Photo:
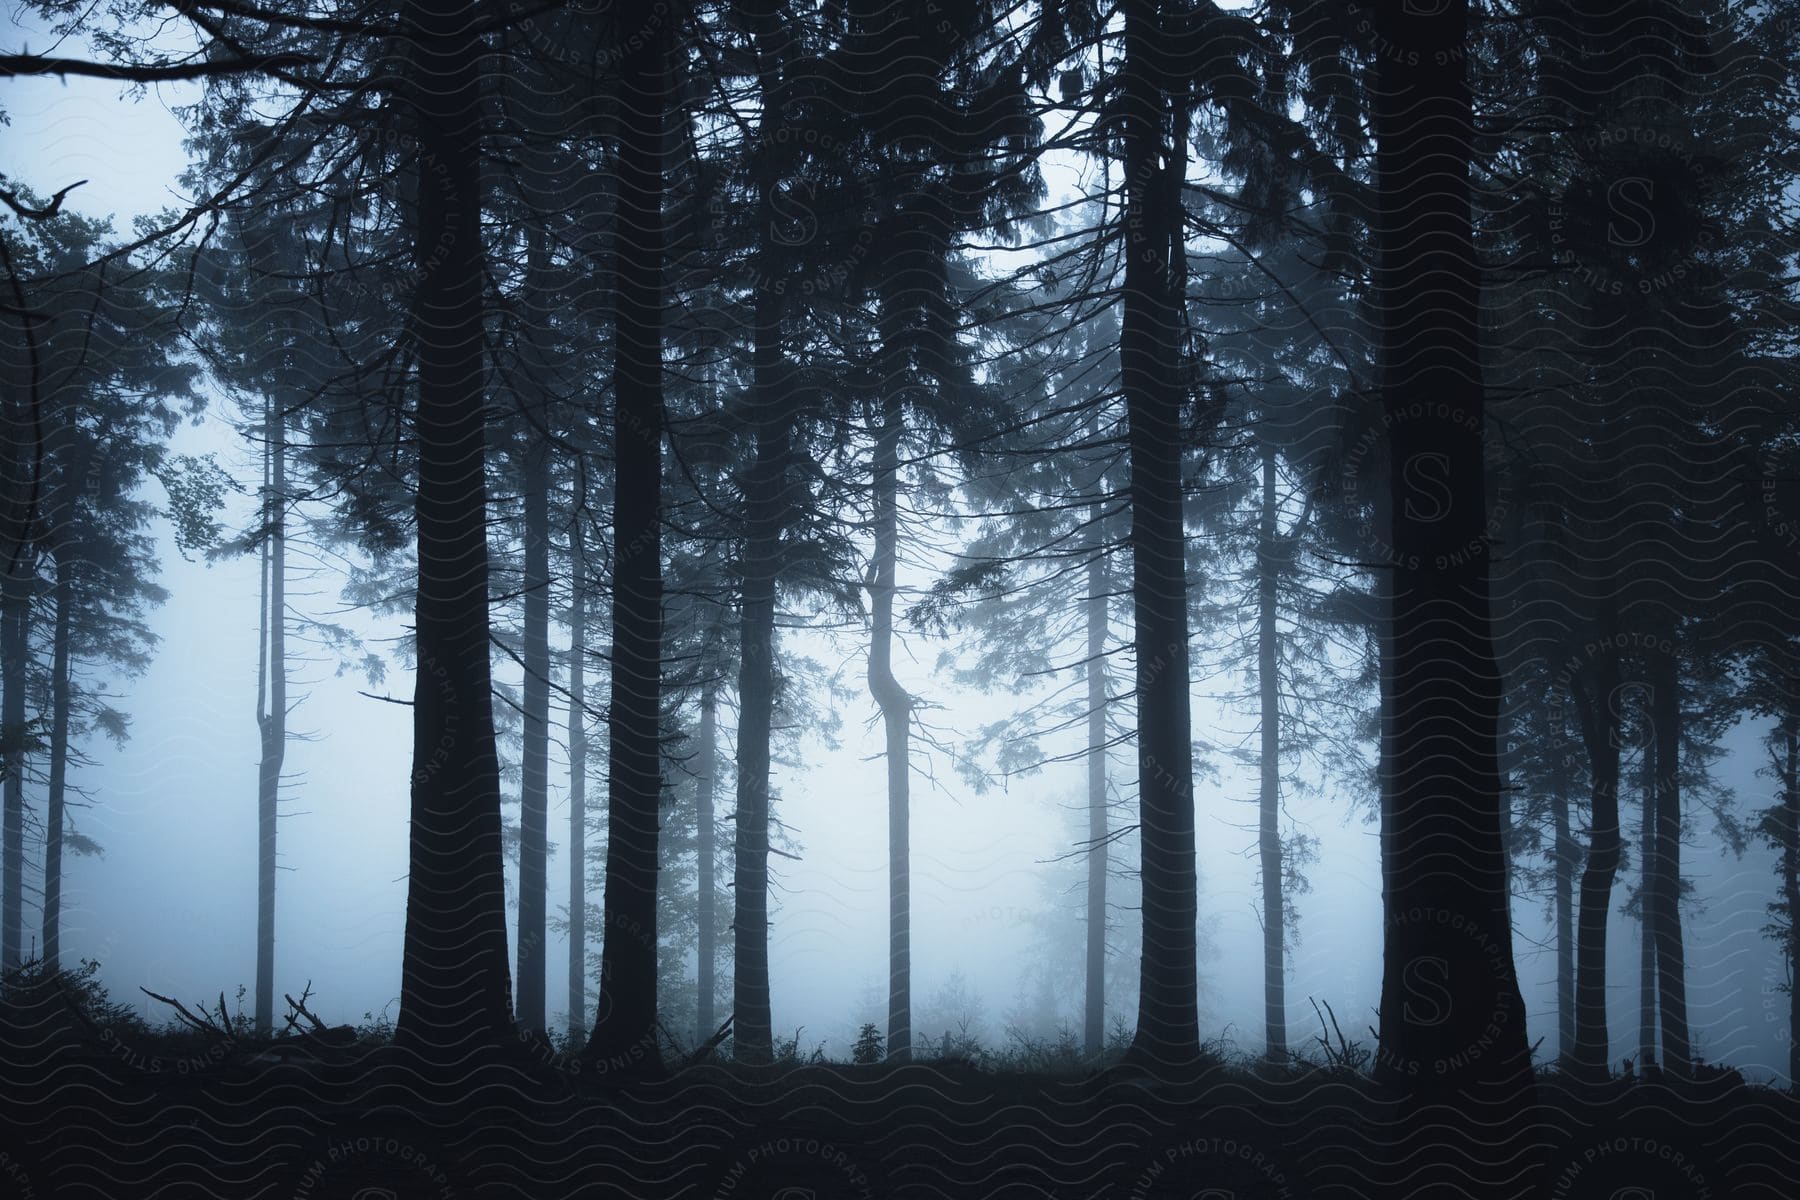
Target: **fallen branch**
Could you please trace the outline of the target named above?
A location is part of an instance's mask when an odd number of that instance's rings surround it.
[[[294,1015],[303,1016],[311,1023],[314,1032],[321,1035],[328,1032],[328,1027],[315,1015],[306,1008],[304,1002],[310,996],[310,979],[303,991],[302,998],[297,1001],[285,992],[283,996],[294,1010]],[[288,1017],[289,1025],[293,1026],[293,1014]]]
[[[198,1017],[176,999],[158,994],[140,986],[140,991],[160,1002],[171,1007],[184,1022],[197,1031],[229,1041],[236,1040],[227,1028],[222,1028],[203,1013]],[[221,993],[221,1008],[224,1000]]]
[[[710,1057],[728,1036],[735,1017],[735,1011],[723,1023],[713,1035],[706,1042],[687,1058],[685,1065],[691,1067],[697,1065]]]

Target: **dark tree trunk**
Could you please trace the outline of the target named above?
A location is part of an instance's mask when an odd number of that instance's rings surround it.
[[[410,0],[403,12],[415,67],[410,93],[420,141],[413,332],[419,343],[416,644],[417,650],[408,896],[398,1043],[448,1072],[473,1052],[505,1044],[512,1032],[498,770],[491,693],[486,526],[482,256],[480,229],[480,44],[466,6],[445,0]]]
[[[1276,466],[1273,448],[1264,447],[1262,469],[1262,506],[1259,535],[1258,588],[1258,674],[1261,730],[1260,765],[1259,845],[1262,882],[1266,1056],[1273,1061],[1285,1059],[1287,1052],[1285,1009],[1285,908],[1282,842],[1280,830],[1280,706],[1278,666],[1278,549]]]
[[[1785,717],[1784,804],[1782,871],[1783,896],[1787,911],[1785,953],[1789,974],[1789,1070],[1790,1088],[1800,1088],[1800,691],[1795,690],[1796,681],[1790,677],[1788,685],[1790,689]]]
[[[775,684],[773,628],[781,534],[786,514],[785,484],[792,431],[780,339],[780,295],[767,287],[758,294],[753,355],[755,457],[745,489],[746,519],[741,610],[735,871],[733,1058],[753,1065],[769,1062],[773,1054],[768,962],[768,895],[770,743]]]
[[[874,463],[874,539],[871,588],[872,629],[868,668],[869,689],[882,714],[886,738],[889,871],[889,985],[887,1058],[902,1062],[911,1058],[909,803],[911,697],[892,673],[893,614],[898,550],[898,455],[904,424],[903,399],[891,388],[883,399],[882,420],[877,436]]]
[[[266,632],[266,655],[262,669],[267,688],[267,707],[259,703],[257,716],[261,746],[258,781],[258,912],[254,1025],[257,1037],[269,1037],[273,1028],[275,909],[279,793],[285,757],[287,704],[285,642],[285,510],[286,466],[285,417],[279,402],[271,397],[266,405],[265,422],[268,485],[265,497],[263,628]]]
[[[23,780],[27,734],[25,695],[28,656],[32,575],[30,551],[19,554],[17,566],[0,579],[5,591],[0,602],[0,685],[5,693],[0,702],[0,730],[5,752],[5,777],[0,789],[4,805],[1,863],[5,874],[0,900],[0,969],[11,969],[21,965],[23,936],[24,808]]]
[[[1681,724],[1679,666],[1674,655],[1655,655],[1652,660],[1652,724],[1656,751],[1657,817],[1655,834],[1656,918],[1654,923],[1663,1068],[1681,1077],[1690,1074],[1692,1065],[1685,987],[1685,958],[1679,902],[1682,819],[1679,780]]]
[[[587,765],[586,659],[587,585],[584,537],[579,512],[573,520],[570,533],[570,661],[568,739],[570,812],[568,897],[569,923],[567,1001],[569,1038],[574,1041],[587,1033],[586,999],[586,799]]]
[[[1383,884],[1386,925],[1377,1076],[1408,1099],[1457,1101],[1476,1093],[1522,1098],[1533,1086],[1523,1006],[1513,961],[1501,813],[1505,801],[1499,762],[1500,679],[1490,616],[1483,449],[1484,398],[1479,379],[1479,270],[1472,243],[1466,0],[1450,0],[1429,9],[1393,0],[1378,6],[1378,36],[1384,39],[1374,103],[1377,179],[1375,309],[1380,314],[1383,406],[1391,438],[1392,626],[1384,647],[1394,662],[1384,790]]]
[[[550,666],[549,627],[549,445],[544,431],[527,421],[523,496],[524,554],[521,803],[516,1019],[522,1031],[546,1030],[547,868]],[[538,233],[533,236],[532,256],[534,267],[547,252]]]
[[[70,648],[75,562],[66,544],[58,547],[54,588],[54,614],[51,687],[50,763],[46,806],[42,959],[50,971],[60,970],[60,920],[66,784],[70,717]]]
[[[1606,985],[1607,973],[1607,935],[1612,893],[1622,850],[1619,819],[1620,716],[1613,703],[1618,681],[1618,662],[1609,655],[1591,665],[1592,685],[1584,688],[1579,680],[1570,682],[1571,695],[1578,712],[1591,780],[1591,832],[1586,864],[1581,878],[1576,957],[1575,1036],[1571,1068],[1578,1077],[1596,1082],[1608,1076],[1609,1056]]]
[[[1097,500],[1089,506],[1088,515],[1095,546],[1086,568],[1087,702],[1087,745],[1086,749],[1088,828],[1086,912],[1084,1048],[1089,1059],[1097,1061],[1105,1049],[1105,971],[1107,919],[1107,889],[1110,852],[1107,786],[1107,678],[1105,658],[1109,602],[1104,555],[1103,501]]]
[[[794,417],[782,344],[783,288],[774,282],[780,271],[780,248],[762,241],[757,248],[763,283],[755,290],[749,422],[754,441],[753,460],[743,486],[745,530],[741,569],[739,708],[736,773],[737,804],[734,854],[733,1059],[750,1064],[768,1064],[773,1056],[768,957],[768,872],[770,807],[771,730],[775,689],[774,622],[783,529],[788,516],[787,481]],[[759,85],[764,109],[760,134],[765,144],[773,144],[771,125],[779,124],[779,77],[773,44],[785,37],[772,6],[757,4],[755,14]],[[777,171],[765,165],[758,195],[759,229],[775,229]]]
[[[1170,103],[1152,64],[1160,58],[1157,0],[1125,0],[1122,100],[1125,182],[1125,271],[1119,354],[1128,425],[1138,746],[1143,933],[1137,1030],[1128,1057],[1142,1067],[1179,1074],[1198,1062],[1197,898],[1182,460],[1181,387],[1173,371],[1179,354],[1176,258],[1185,256],[1179,214],[1171,210],[1171,177],[1186,161],[1170,140]]]
[[[1657,1064],[1657,958],[1655,932],[1655,910],[1657,823],[1656,746],[1654,738],[1646,728],[1641,755],[1639,785],[1642,813],[1640,844],[1640,950],[1638,1062],[1641,1071]]]
[[[715,1003],[716,927],[715,892],[716,833],[714,816],[717,737],[716,709],[716,688],[709,683],[702,690],[695,769],[697,888],[696,1044],[702,1044],[716,1029]]]
[[[1574,890],[1577,847],[1572,836],[1569,796],[1564,779],[1559,775],[1552,784],[1549,799],[1554,838],[1553,865],[1554,910],[1557,972],[1556,976],[1558,1059],[1565,1064],[1572,1060],[1575,1041],[1575,977]]]
[[[587,1052],[598,1062],[655,1071],[662,1065],[657,1037],[657,907],[662,759],[661,663],[663,580],[661,557],[662,444],[664,429],[662,328],[667,77],[667,26],[660,13],[639,0],[621,10],[618,28],[625,41],[619,69],[618,213],[615,252],[618,267],[617,332],[614,379],[616,402],[615,578],[608,773],[608,825],[600,995],[595,1031]]]

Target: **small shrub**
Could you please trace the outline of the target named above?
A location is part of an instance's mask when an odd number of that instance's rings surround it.
[[[884,1041],[882,1035],[874,1023],[864,1023],[852,1048],[852,1062],[859,1065],[873,1065],[878,1063],[884,1058]]]

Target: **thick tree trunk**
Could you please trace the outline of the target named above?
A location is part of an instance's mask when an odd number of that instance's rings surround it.
[[[5,694],[0,699],[0,732],[5,750],[5,776],[0,788],[4,806],[0,839],[0,868],[5,872],[0,894],[0,968],[9,970],[21,965],[23,934],[24,812],[24,775],[27,735],[25,694],[28,657],[33,554],[21,552],[17,566],[0,578],[4,591],[0,601],[0,686]]]
[[[1785,718],[1784,805],[1782,872],[1783,896],[1788,910],[1785,953],[1789,975],[1789,1088],[1800,1088],[1800,694],[1790,690]],[[1795,689],[1795,681],[1790,678],[1788,687]]]
[[[1087,510],[1095,546],[1086,568],[1086,627],[1087,743],[1086,750],[1088,829],[1086,908],[1084,1047],[1088,1059],[1097,1061],[1105,1049],[1105,977],[1108,875],[1110,854],[1107,785],[1107,677],[1105,660],[1109,603],[1104,556],[1103,500],[1096,500]]]
[[[1174,259],[1185,254],[1179,214],[1170,210],[1170,177],[1186,159],[1169,141],[1169,103],[1152,64],[1160,55],[1159,7],[1156,0],[1125,0],[1121,114],[1125,146],[1125,273],[1120,336],[1120,365],[1128,425],[1136,666],[1143,933],[1137,1030],[1128,1057],[1144,1068],[1180,1074],[1198,1062],[1197,898],[1182,461],[1181,388],[1174,374],[1179,345]]]
[[[892,673],[893,615],[898,549],[898,457],[904,422],[903,400],[892,384],[884,400],[874,459],[874,540],[871,583],[872,629],[867,675],[870,691],[881,711],[886,736],[889,872],[889,985],[887,1058],[896,1062],[911,1060],[909,801],[910,752],[909,739],[912,699]]]
[[[49,971],[60,971],[60,921],[66,785],[69,743],[70,707],[70,648],[75,564],[67,544],[58,547],[54,593],[55,606],[52,649],[50,758],[46,810],[42,958]]]
[[[732,1057],[739,1062],[766,1065],[773,1057],[768,958],[768,873],[770,805],[771,730],[775,687],[774,621],[783,529],[788,517],[787,480],[794,418],[782,342],[783,288],[771,282],[780,274],[779,247],[764,242],[757,247],[764,281],[754,298],[750,419],[755,455],[743,487],[745,534],[742,554],[738,692],[740,714],[737,743],[734,873]],[[754,14],[760,91],[763,108],[759,133],[765,146],[776,144],[773,128],[781,123],[776,44],[786,37],[773,6],[759,3]],[[765,167],[757,201],[761,230],[775,229],[777,173]]]
[[[264,411],[268,489],[264,497],[265,511],[263,625],[266,632],[266,657],[262,667],[267,686],[267,708],[260,706],[257,716],[261,745],[258,781],[258,912],[254,1022],[257,1037],[268,1037],[273,1031],[275,904],[279,792],[285,756],[287,704],[285,642],[285,510],[286,466],[285,419],[280,403],[271,396]]]
[[[1479,271],[1472,240],[1469,131],[1473,114],[1466,74],[1468,16],[1466,0],[1449,0],[1430,9],[1392,0],[1378,6],[1378,34],[1391,48],[1380,57],[1374,105],[1377,180],[1375,305],[1380,315],[1383,406],[1391,441],[1392,628],[1385,649],[1393,657],[1393,715],[1387,729],[1383,854],[1385,942],[1377,1076],[1408,1100],[1459,1102],[1475,1093],[1521,1099],[1533,1087],[1524,1011],[1513,960],[1501,815],[1505,802],[1499,762],[1500,680],[1490,615],[1483,451],[1484,397],[1479,378]]]
[[[1674,655],[1659,655],[1652,657],[1652,724],[1655,740],[1657,784],[1655,937],[1663,1069],[1681,1077],[1691,1073],[1692,1064],[1685,987],[1685,957],[1679,901],[1682,818],[1679,781],[1681,724],[1679,666]]]
[[[617,334],[615,360],[615,579],[608,773],[608,826],[600,996],[596,1026],[588,1052],[597,1063],[655,1071],[662,1065],[657,1032],[657,907],[662,760],[661,680],[663,577],[661,558],[662,442],[664,430],[662,331],[668,24],[643,0],[622,9],[618,26],[625,40],[619,70],[618,212],[615,251],[618,268]]]
[[[785,484],[792,428],[780,342],[780,296],[772,289],[764,289],[757,298],[753,359],[755,458],[746,487],[747,524],[742,575],[735,870],[733,1057],[752,1065],[769,1062],[773,1053],[768,966],[768,894],[770,743],[775,684],[773,627],[781,533],[786,514]]]
[[[717,733],[715,688],[710,682],[702,689],[695,768],[697,886],[697,943],[695,1043],[699,1046],[715,1031],[716,947],[715,862],[716,858],[715,795]]]
[[[1657,828],[1656,743],[1647,729],[1640,761],[1639,792],[1642,810],[1640,845],[1640,949],[1638,1063],[1641,1072],[1657,1064],[1657,962],[1655,930]]]
[[[480,43],[466,6],[446,0],[410,0],[403,12],[414,61],[411,95],[420,141],[416,258],[419,271],[411,325],[419,342],[416,648],[410,862],[401,1001],[395,1041],[448,1073],[472,1052],[504,1044],[512,1035],[498,768],[491,693],[486,526],[482,264],[479,167]]]
[[[1558,1060],[1566,1065],[1572,1060],[1575,1041],[1575,974],[1574,895],[1576,847],[1572,834],[1569,797],[1565,781],[1559,774],[1552,784],[1549,799],[1554,838],[1553,865],[1554,918],[1556,943],[1557,1049]]]
[[[1576,952],[1575,1036],[1571,1067],[1576,1076],[1591,1081],[1606,1079],[1610,1063],[1606,988],[1607,970],[1607,938],[1612,892],[1622,854],[1618,800],[1620,766],[1619,715],[1612,700],[1618,684],[1618,661],[1608,655],[1591,664],[1592,686],[1583,689],[1579,681],[1571,681],[1571,697],[1578,709],[1591,780],[1591,833],[1586,862],[1581,879]]]
[[[1280,706],[1278,666],[1278,530],[1276,461],[1272,448],[1264,447],[1262,469],[1262,507],[1259,534],[1258,589],[1258,674],[1261,730],[1260,763],[1259,842],[1262,883],[1266,1056],[1272,1061],[1284,1060],[1287,1054],[1285,1010],[1285,908],[1282,843],[1280,829]]]
[[[570,817],[569,828],[567,1029],[571,1042],[587,1033],[586,998],[586,800],[587,762],[586,661],[587,581],[582,516],[577,513],[570,530],[570,659],[568,740]]]
[[[515,1016],[521,1031],[545,1031],[547,938],[547,859],[550,667],[549,624],[549,447],[544,431],[527,422],[523,485],[524,537],[522,688],[521,832]],[[547,254],[540,235],[534,235],[532,259]]]

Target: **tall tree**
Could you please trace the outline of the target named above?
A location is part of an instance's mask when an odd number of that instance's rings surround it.
[[[1279,639],[1278,602],[1280,539],[1275,448],[1265,444],[1262,454],[1261,510],[1258,533],[1258,603],[1257,670],[1260,728],[1259,783],[1259,856],[1261,869],[1264,958],[1265,1054],[1272,1060],[1285,1059],[1287,1052],[1285,994],[1286,904],[1282,886],[1285,873],[1280,817],[1281,752],[1281,712],[1278,667]]]
[[[1532,1085],[1525,1012],[1514,968],[1500,811],[1505,801],[1499,772],[1499,673],[1491,627],[1478,311],[1481,288],[1473,241],[1470,174],[1473,108],[1468,80],[1469,6],[1456,0],[1424,9],[1400,0],[1376,6],[1376,33],[1383,42],[1372,104],[1377,145],[1375,306],[1380,329],[1382,403],[1391,422],[1389,610],[1383,645],[1386,679],[1381,838],[1385,935],[1377,1076],[1407,1097],[1452,1099],[1492,1089],[1515,1103]],[[1443,998],[1429,1006],[1418,990],[1425,979]]]
[[[419,142],[412,334],[418,345],[416,436],[418,456],[416,646],[417,655],[408,893],[398,1042],[446,1066],[508,1037],[512,1026],[498,776],[490,681],[482,279],[479,76],[481,35],[462,7],[446,0],[407,0],[401,17],[412,51],[412,69],[404,90]]]
[[[266,400],[263,429],[265,464],[261,541],[261,596],[257,720],[260,743],[258,781],[258,902],[254,1029],[259,1037],[269,1037],[273,1028],[274,965],[278,803],[287,740],[288,684],[286,579],[287,421],[283,400],[272,393]]]
[[[669,23],[662,9],[641,1],[620,8],[615,29],[621,50],[618,72],[618,210],[614,249],[618,289],[614,367],[615,478],[611,698],[608,721],[608,829],[599,1006],[587,1053],[593,1061],[654,1070],[660,1066],[657,1032],[657,901],[659,812],[663,788],[662,638],[663,616],[662,516],[664,411],[662,309],[664,301],[664,173],[667,155]]]
[[[695,769],[697,910],[696,917],[697,950],[695,1042],[699,1042],[711,1035],[715,1027],[715,973],[717,956],[716,873],[716,823],[714,809],[717,751],[717,688],[710,682],[702,687]]]
[[[586,799],[588,741],[586,699],[588,589],[585,542],[579,513],[569,531],[570,594],[569,609],[570,642],[567,728],[570,820],[569,830],[567,1031],[571,1040],[586,1036],[586,827],[588,817]]]
[[[1161,47],[1163,10],[1156,0],[1123,0],[1123,49],[1119,82],[1124,199],[1123,242],[1125,267],[1118,353],[1127,420],[1138,745],[1143,942],[1140,966],[1139,1010],[1130,1057],[1143,1067],[1181,1071],[1196,1063],[1199,1050],[1198,1015],[1197,897],[1184,510],[1182,487],[1182,386],[1175,372],[1182,343],[1176,285],[1185,268],[1186,247],[1178,199],[1185,176],[1185,95],[1173,99]]]

